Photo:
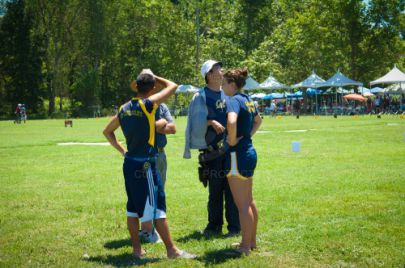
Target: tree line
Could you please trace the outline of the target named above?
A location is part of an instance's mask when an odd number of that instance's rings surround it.
[[[270,73],[285,84],[294,84],[304,79],[314,70],[325,80],[335,73],[338,69],[351,78],[363,82],[368,82],[384,74],[396,64],[403,70],[405,66],[405,27],[404,0],[307,0],[303,1],[285,0],[120,0],[113,1],[103,0],[1,0],[0,7],[2,13],[0,20],[0,117],[9,119],[18,103],[25,103],[31,115],[38,118],[64,116],[67,112],[72,116],[92,116],[94,109],[101,109],[102,113],[108,113],[114,107],[126,102],[131,96],[129,85],[142,68],[148,67],[158,74],[181,84],[204,85],[204,79],[198,75],[201,62],[211,58],[221,60],[226,68],[245,66],[256,80],[262,82]],[[178,95],[174,103],[174,97],[169,101],[171,105],[187,106],[189,96]]]

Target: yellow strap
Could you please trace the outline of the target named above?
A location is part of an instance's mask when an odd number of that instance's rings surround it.
[[[135,101],[141,99],[139,97],[135,97],[131,99]],[[123,108],[125,104],[124,104],[120,106],[119,111],[120,113]]]
[[[148,143],[153,147],[154,147],[155,141],[155,114],[158,107],[158,105],[154,103],[153,106],[151,113],[148,112],[143,101],[140,99],[138,99],[138,103],[139,103],[142,110],[145,114],[147,117],[149,125],[150,130],[149,139]]]

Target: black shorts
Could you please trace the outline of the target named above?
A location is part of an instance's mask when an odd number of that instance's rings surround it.
[[[127,204],[127,216],[130,217],[139,218],[143,221],[149,221],[153,219],[166,218],[166,206],[164,189],[154,161],[150,162],[150,166],[146,171],[144,168],[145,161],[140,161],[125,157],[123,165],[123,172],[125,180],[125,186],[128,199]]]

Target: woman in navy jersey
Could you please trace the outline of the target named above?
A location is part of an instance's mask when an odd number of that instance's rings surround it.
[[[149,70],[143,70],[136,80],[137,97],[122,105],[118,113],[106,127],[103,133],[112,146],[124,156],[123,170],[125,182],[125,187],[127,195],[127,225],[131,238],[134,257],[140,257],[146,253],[141,247],[138,231],[140,218],[143,222],[154,220],[156,228],[166,247],[168,258],[194,258],[195,256],[184,251],[179,250],[174,244],[170,235],[166,219],[166,210],[165,195],[162,182],[156,169],[155,126],[155,114],[159,105],[175,92],[177,85],[169,80],[156,76]],[[127,149],[122,146],[118,141],[114,132],[120,126],[126,139]],[[156,83],[163,87],[163,90],[153,95],[153,93]]]
[[[240,91],[245,84],[248,73],[246,69],[235,69],[225,73],[222,87],[226,95],[230,96],[227,105],[227,141],[229,148],[226,158],[226,167],[227,177],[235,203],[238,209],[242,236],[242,241],[237,243],[238,251],[243,254],[248,255],[252,249],[256,249],[256,234],[258,219],[258,214],[255,202],[252,195],[252,180],[257,161],[257,155],[252,142],[252,137],[255,133],[261,124],[262,120],[256,109],[254,103],[249,96]]]

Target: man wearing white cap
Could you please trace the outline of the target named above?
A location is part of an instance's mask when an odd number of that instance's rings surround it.
[[[184,158],[191,158],[190,149],[200,149],[199,159],[200,165],[199,171],[200,179],[205,187],[208,181],[209,192],[208,209],[208,224],[204,230],[204,234],[221,234],[223,222],[223,205],[225,196],[225,216],[228,223],[228,235],[237,235],[240,231],[240,226],[237,207],[234,202],[225,173],[225,148],[223,148],[223,142],[227,121],[225,95],[221,89],[223,76],[222,71],[222,63],[214,60],[208,60],[202,65],[201,74],[205,78],[206,86],[198,91],[194,96],[189,106],[186,133],[186,140]]]

